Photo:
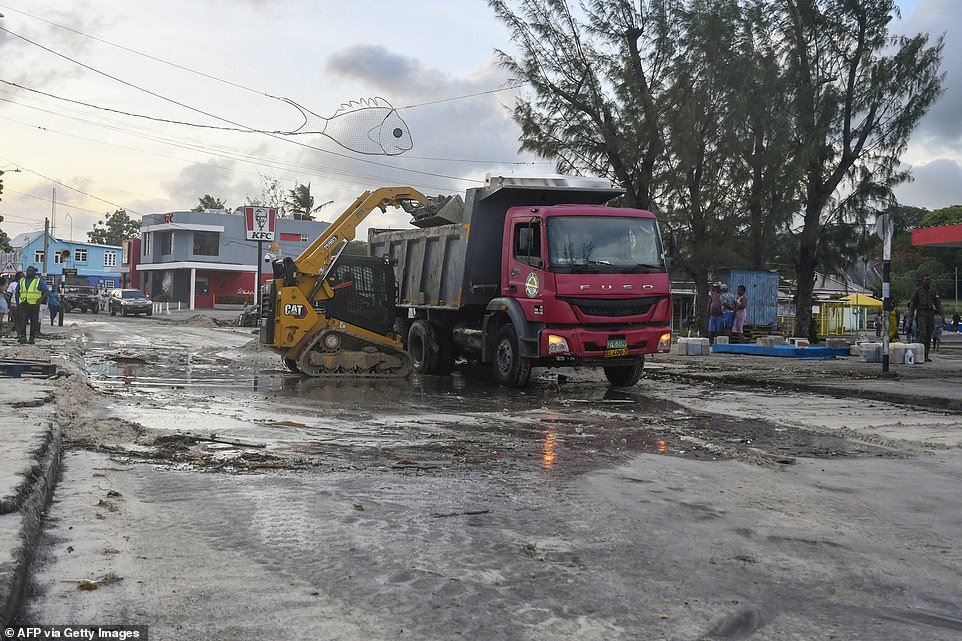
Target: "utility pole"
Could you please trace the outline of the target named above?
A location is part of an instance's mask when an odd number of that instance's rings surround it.
[[[882,274],[883,282],[882,286],[883,304],[883,322],[882,361],[882,372],[886,374],[889,370],[889,347],[891,299],[890,294],[890,278],[891,248],[893,231],[891,218],[887,213],[878,217],[876,221],[876,232],[883,241],[883,267]]]
[[[45,279],[48,273],[48,257],[49,249],[50,227],[50,220],[45,218],[44,240],[43,245],[43,252],[42,275]]]

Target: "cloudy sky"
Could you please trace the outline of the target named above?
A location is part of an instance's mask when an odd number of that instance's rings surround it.
[[[506,110],[515,95],[494,58],[494,49],[511,49],[507,30],[495,20],[485,0],[163,0],[0,0],[0,79],[0,170],[6,170],[2,229],[11,235],[42,229],[45,216],[56,224],[56,236],[80,240],[105,213],[123,207],[134,215],[190,209],[207,192],[235,207],[261,194],[266,179],[278,179],[285,190],[309,182],[317,204],[329,202],[319,216],[330,221],[363,190],[384,185],[410,185],[427,194],[455,193],[480,184],[485,173],[551,173],[552,165],[517,153],[519,131]],[[920,127],[904,157],[917,179],[899,191],[902,202],[930,208],[962,203],[962,85],[958,71],[962,60],[962,17],[957,0],[904,0],[896,32],[945,34],[946,93]],[[343,103],[381,97],[395,107],[410,131],[414,148],[395,156],[362,155],[345,149],[324,135],[285,136],[189,127],[164,120],[274,132],[296,130],[304,121],[299,111],[276,97],[289,98],[322,118],[333,117]],[[368,218],[374,227],[405,226],[406,215],[393,212]]]

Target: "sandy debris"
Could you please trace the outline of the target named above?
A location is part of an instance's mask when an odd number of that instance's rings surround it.
[[[200,327],[215,328],[221,326],[214,319],[202,314],[197,314],[186,320],[184,324],[194,327]]]

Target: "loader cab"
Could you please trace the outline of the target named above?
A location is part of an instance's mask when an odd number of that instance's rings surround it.
[[[334,293],[334,297],[326,303],[328,316],[379,334],[388,334],[393,329],[395,318],[396,291],[394,270],[392,264],[382,258],[350,255],[341,255],[327,276],[327,281]]]

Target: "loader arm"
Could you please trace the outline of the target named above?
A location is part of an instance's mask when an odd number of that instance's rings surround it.
[[[294,260],[298,274],[316,275],[321,282],[326,278],[337,259],[350,242],[355,239],[357,228],[375,208],[385,213],[388,206],[402,208],[413,216],[429,207],[429,200],[418,191],[409,187],[383,187],[362,194],[309,246]]]

